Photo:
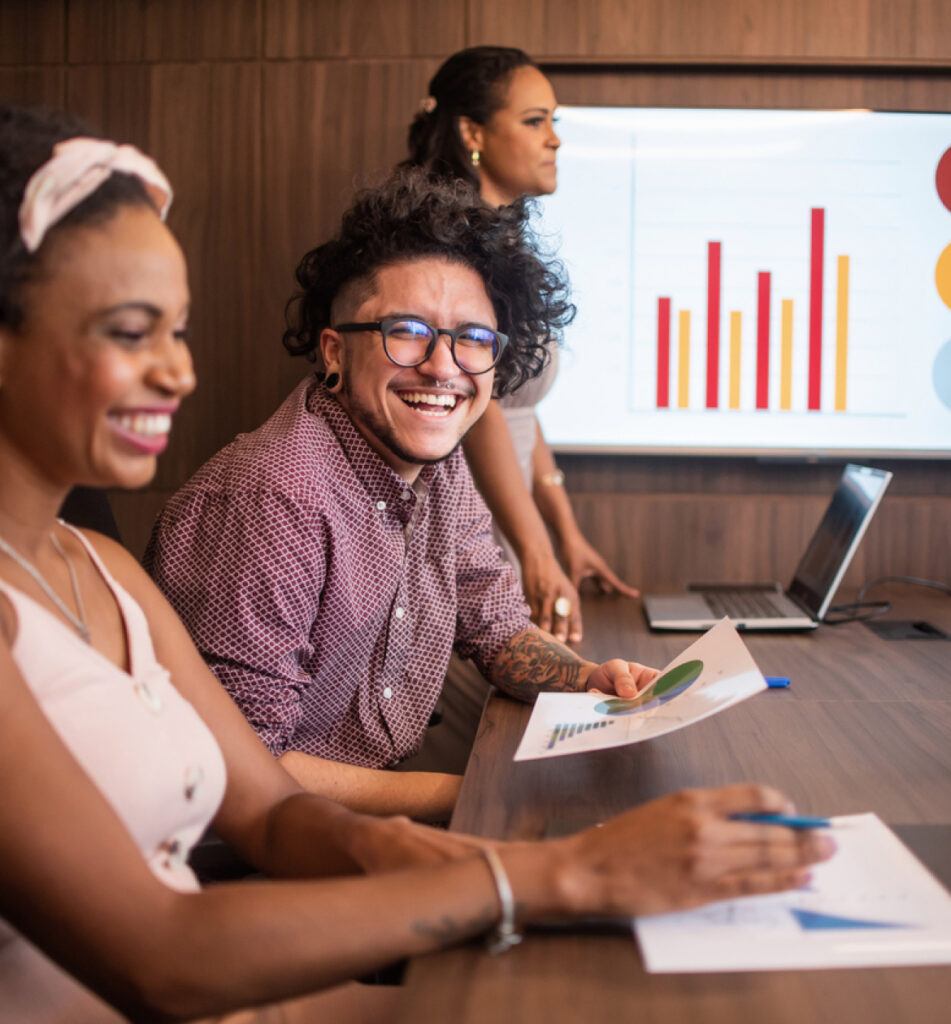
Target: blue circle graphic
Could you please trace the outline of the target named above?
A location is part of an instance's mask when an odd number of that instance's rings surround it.
[[[932,374],[935,391],[939,398],[945,406],[951,409],[951,339],[940,348],[934,361]]]

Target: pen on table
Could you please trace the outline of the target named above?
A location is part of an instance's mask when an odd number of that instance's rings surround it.
[[[828,818],[822,817],[759,812],[749,812],[747,813],[736,813],[729,816],[733,820],[781,826],[794,829],[804,829],[827,828],[832,827],[832,821]]]
[[[789,677],[777,676],[764,676],[768,688],[787,688],[791,685],[791,681]]]

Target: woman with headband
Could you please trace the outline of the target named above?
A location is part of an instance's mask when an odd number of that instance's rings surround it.
[[[597,828],[565,839],[490,847],[396,819],[368,818],[301,791],[265,749],[199,657],[181,623],[135,561],[113,541],[65,526],[55,513],[71,486],[137,487],[151,479],[178,406],[195,385],[186,339],[189,298],[183,254],[162,221],[172,192],[159,167],[133,148],[90,137],[68,119],[0,107],[0,777],[0,1018],[34,1023],[206,1018],[253,1006],[236,1021],[386,1020],[393,1001],[388,989],[341,984],[388,963],[487,933],[498,951],[518,941],[518,925],[552,915],[649,912],[802,883],[806,864],[829,854],[817,837],[727,820],[732,811],[786,809],[779,794],[747,786],[673,796],[644,805]],[[282,880],[222,884],[202,893],[185,858],[209,822],[259,872]]]

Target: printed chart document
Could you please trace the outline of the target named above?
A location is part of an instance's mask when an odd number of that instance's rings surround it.
[[[813,878],[806,888],[789,893],[729,900],[691,911],[637,918],[633,924],[647,971],[661,973],[806,969],[951,963],[951,896],[875,814],[833,817],[831,834],[839,847],[833,858],[813,870]]]
[[[515,757],[516,761],[544,758],[623,745],[650,739],[684,727],[717,713],[767,688],[763,677],[732,624],[725,618],[667,665],[652,685],[632,700],[593,693],[543,693],[539,695]]]

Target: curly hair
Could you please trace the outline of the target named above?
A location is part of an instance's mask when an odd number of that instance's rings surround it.
[[[68,226],[105,222],[121,205],[154,205],[138,177],[115,172],[97,189],[51,228],[38,250],[31,254],[26,249],[20,236],[19,211],[29,178],[50,158],[54,146],[59,142],[79,135],[102,137],[80,120],[68,114],[42,109],[0,105],[0,324],[16,330],[23,321],[21,291],[24,284],[40,275],[51,239]]]
[[[338,237],[308,252],[299,263],[295,277],[301,289],[288,303],[284,345],[292,355],[305,355],[315,362],[321,331],[332,324],[332,306],[342,291],[363,283],[372,288],[374,274],[385,266],[436,256],[471,268],[482,278],[500,329],[510,339],[496,368],[495,393],[500,396],[510,393],[541,372],[549,358],[548,345],[560,340],[562,330],[575,317],[562,264],[541,254],[529,222],[531,200],[522,200],[497,210],[484,204],[475,192],[462,182],[435,182],[421,169],[399,169],[383,185],[360,192],[343,218]]]
[[[524,51],[512,47],[477,46],[454,53],[439,68],[429,84],[429,96],[435,104],[431,109],[421,109],[412,122],[408,134],[408,159],[400,166],[425,168],[434,178],[445,180],[462,179],[477,188],[479,183],[459,133],[458,118],[463,115],[483,126],[505,103],[505,90],[514,71],[521,67],[537,65]]]

